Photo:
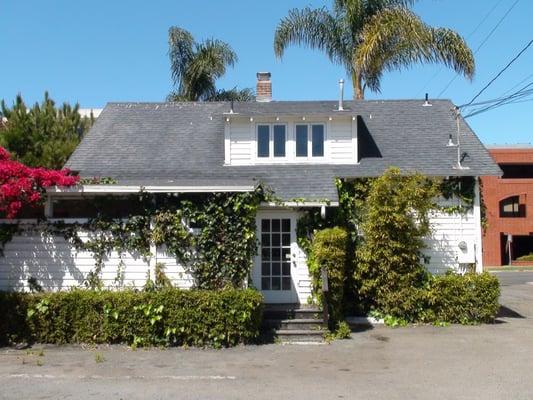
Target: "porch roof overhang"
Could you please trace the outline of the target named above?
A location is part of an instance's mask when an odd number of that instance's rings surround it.
[[[233,192],[252,192],[257,186],[248,184],[244,185],[208,185],[204,186],[184,185],[130,185],[100,184],[98,185],[79,185],[71,187],[52,187],[47,189],[47,194],[54,197],[61,196],[72,196],[88,194],[89,195],[104,195],[113,194],[117,195],[124,194],[133,194],[141,192],[154,193],[210,193]]]

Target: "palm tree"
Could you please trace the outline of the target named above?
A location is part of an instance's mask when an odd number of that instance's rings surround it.
[[[333,12],[325,8],[315,9],[307,8],[290,10],[287,16],[281,20],[275,32],[274,49],[277,57],[281,58],[287,46],[291,44],[303,45],[324,51],[333,62],[344,66],[351,77],[354,91],[354,98],[363,99],[366,87],[374,92],[379,92],[382,75],[386,71],[402,69],[419,62],[441,63],[472,80],[475,68],[473,53],[460,35],[453,30],[428,26],[408,8],[417,0],[333,0]]]
[[[177,89],[166,98],[171,101],[197,101],[201,100],[208,101],[225,100],[229,99],[245,101],[253,99],[253,91],[249,89],[216,90],[216,80],[225,74],[227,67],[232,67],[238,60],[236,53],[228,44],[220,40],[208,39],[201,43],[196,42],[190,32],[178,27],[170,27],[169,32],[169,55],[171,66],[171,73],[173,82]]]

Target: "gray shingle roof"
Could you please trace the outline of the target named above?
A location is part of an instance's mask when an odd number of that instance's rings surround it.
[[[456,141],[456,123],[452,112],[453,104],[446,100],[434,100],[431,107],[422,107],[422,100],[389,100],[385,101],[345,101],[346,114],[359,117],[359,140],[361,159],[359,164],[341,165],[293,165],[224,166],[224,114],[230,110],[230,102],[181,103],[111,103],[107,105],[66,165],[84,176],[112,176],[122,183],[151,184],[170,181],[176,185],[235,184],[252,181],[266,183],[283,199],[304,198],[310,200],[328,199],[337,201],[334,177],[352,177],[379,176],[388,166],[396,166],[405,171],[416,171],[433,176],[466,175],[470,176],[501,175],[500,170],[479,140],[464,120],[460,120],[462,151],[468,154],[463,164],[470,169],[458,170],[453,168],[457,157],[457,148],[446,146],[450,133]],[[234,112],[244,115],[283,115],[308,116],[315,115],[334,116],[337,103],[333,101],[276,101],[268,103],[234,103]]]

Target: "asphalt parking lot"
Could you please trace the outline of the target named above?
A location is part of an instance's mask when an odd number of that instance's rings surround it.
[[[300,399],[533,399],[533,285],[533,272],[507,272],[497,274],[502,283],[502,315],[496,324],[479,326],[415,326],[393,329],[381,326],[352,334],[352,339],[323,345],[283,345],[245,346],[222,350],[200,349],[132,350],[123,346],[91,348],[75,346],[37,346],[28,350],[0,349],[0,398],[10,399],[269,399],[278,397]]]

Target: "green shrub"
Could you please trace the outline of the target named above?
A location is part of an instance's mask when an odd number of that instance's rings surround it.
[[[326,299],[329,306],[330,314],[332,322],[335,323],[342,320],[344,316],[343,309],[344,286],[346,278],[347,250],[349,245],[347,232],[344,229],[337,227],[322,230],[315,233],[311,246],[311,260],[309,268],[312,279],[313,292],[320,300],[323,304],[322,293],[322,281],[321,268],[325,267],[328,277],[328,291],[326,295]]]
[[[426,291],[425,298],[426,305],[425,310],[419,318],[425,322],[439,322],[469,324],[493,322],[499,309],[499,300],[500,293],[499,282],[497,278],[485,272],[481,274],[469,273],[462,275],[450,273],[432,278]]]
[[[389,168],[383,175],[371,182],[360,227],[363,234],[363,240],[356,252],[356,264],[354,276],[360,302],[364,304],[366,309],[377,309],[384,313],[411,321],[415,319],[420,310],[420,291],[416,288],[423,288],[428,278],[427,273],[421,262],[424,239],[430,232],[429,214],[434,208],[434,200],[438,192],[438,183],[419,174],[402,175],[398,168]]]
[[[533,262],[533,253],[530,253],[530,254],[522,256],[517,258],[516,261],[529,261]]]
[[[211,346],[216,347],[229,346],[252,341],[258,336],[262,315],[262,296],[255,290],[226,289],[217,291],[167,289],[149,292],[122,291],[118,292],[104,291],[75,290],[67,292],[33,294],[23,293],[0,293],[0,313],[3,317],[0,321],[0,343],[6,344],[11,341],[24,341],[59,344],[68,343],[126,343],[138,346],[165,345]]]

